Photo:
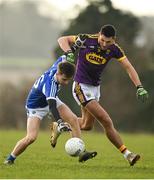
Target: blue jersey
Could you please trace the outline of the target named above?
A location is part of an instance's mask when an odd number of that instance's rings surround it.
[[[66,56],[61,56],[48,70],[37,79],[29,93],[29,94],[26,101],[26,107],[29,108],[42,108],[47,106],[48,105],[47,100],[50,99],[56,99],[57,94],[60,88],[60,84],[57,82],[55,74],[56,74],[58,65],[59,63],[64,61],[66,60]]]

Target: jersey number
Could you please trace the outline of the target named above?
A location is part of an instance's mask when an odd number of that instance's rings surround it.
[[[44,79],[44,75],[42,75],[34,84],[34,88],[37,88],[40,82],[42,82]]]

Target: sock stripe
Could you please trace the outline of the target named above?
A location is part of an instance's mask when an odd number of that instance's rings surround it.
[[[119,149],[121,153],[122,153],[127,149],[125,145],[122,145]]]
[[[7,159],[8,160],[13,161],[17,158],[15,157],[10,154]]]

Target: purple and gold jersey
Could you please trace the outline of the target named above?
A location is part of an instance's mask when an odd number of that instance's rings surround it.
[[[112,59],[115,58],[119,61],[121,61],[126,57],[122,49],[116,44],[114,44],[110,46],[105,50],[102,50],[98,42],[98,35],[88,35],[88,37],[85,42],[83,48],[82,47],[79,51],[77,62],[77,69],[74,80],[79,83],[89,84],[94,86],[98,86],[100,83],[101,78],[101,74],[103,71],[108,62]]]

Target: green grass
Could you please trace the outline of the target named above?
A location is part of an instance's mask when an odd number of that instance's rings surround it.
[[[130,167],[126,160],[122,156],[107,139],[105,136],[99,133],[83,133],[83,138],[86,144],[87,150],[97,150],[98,154],[95,159],[90,160],[84,163],[78,163],[78,158],[74,158],[67,155],[64,150],[64,145],[69,136],[68,134],[64,134],[60,137],[56,148],[54,149],[51,148],[49,142],[49,132],[40,132],[39,136],[36,142],[29,147],[22,155],[18,157],[14,165],[10,166],[3,165],[3,162],[8,153],[9,153],[15,144],[17,140],[24,136],[24,131],[4,131],[0,130],[0,178],[11,179],[15,178],[22,179],[42,179],[82,179],[120,179],[137,179],[135,178],[142,179],[154,179],[154,144],[153,135],[135,134],[122,134],[123,139],[130,150],[141,153],[142,158],[134,167]]]

